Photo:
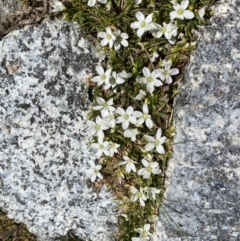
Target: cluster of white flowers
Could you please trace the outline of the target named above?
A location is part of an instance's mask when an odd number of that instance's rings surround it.
[[[125,47],[128,47],[128,42],[127,40],[129,36],[125,33],[120,33],[122,32],[118,29],[117,29],[112,32],[111,28],[109,27],[107,27],[106,30],[106,32],[98,32],[98,37],[101,38],[102,38],[102,40],[100,44],[103,46],[109,45],[109,48],[112,48],[114,45],[114,48],[117,52],[121,47],[121,45]]]
[[[101,97],[96,97],[92,110],[99,111],[95,121],[89,120],[88,125],[92,137],[95,137],[90,145],[95,151],[98,158],[103,156],[113,157],[116,153],[122,160],[118,162],[120,179],[127,175],[138,175],[138,179],[150,179],[155,175],[161,174],[161,170],[158,162],[152,160],[153,154],[157,153],[161,155],[165,154],[164,145],[167,139],[162,133],[162,129],[156,125],[151,115],[153,111],[149,103],[149,97],[153,94],[156,89],[166,84],[171,84],[174,76],[179,74],[178,68],[172,68],[172,61],[168,59],[160,61],[159,68],[154,68],[154,64],[151,65],[151,69],[143,66],[141,76],[137,76],[135,81],[139,84],[140,88],[139,93],[132,97],[135,103],[134,107],[130,105],[124,108],[123,106],[114,106],[114,97],[109,99]],[[136,11],[135,16],[137,20],[129,25],[135,31],[139,39],[147,32],[155,38],[165,38],[171,46],[175,43],[179,30],[177,24],[178,20],[185,20],[193,19],[196,15],[189,8],[189,0],[184,0],[180,3],[176,0],[171,1],[173,10],[169,14],[170,20],[168,23],[164,22],[160,24],[153,21],[153,12],[146,16],[140,11]],[[99,65],[96,68],[97,75],[91,79],[97,86],[101,86],[104,91],[112,89],[113,93],[117,90],[116,86],[123,84],[134,75],[123,70],[124,71],[117,73],[111,66],[106,69]],[[101,39],[100,46],[107,46],[111,49],[120,50],[122,46],[127,48],[129,45],[129,35],[112,26],[107,26],[104,31],[97,33],[97,37]],[[125,150],[121,153],[119,150],[122,146],[118,143],[114,143],[105,137],[106,131],[113,133],[116,128],[124,137],[138,144],[143,154],[138,160]],[[144,186],[137,188],[131,185],[130,190],[130,202],[139,202],[139,206],[145,206],[146,201],[156,201],[156,196],[160,194],[160,190],[154,187]],[[151,224],[146,224],[141,228],[135,230],[139,233],[139,237],[133,237],[131,241],[139,241],[150,240],[152,235],[150,231]],[[91,161],[90,163],[91,167],[88,171],[89,177],[93,183],[97,178],[102,179],[101,171],[102,165],[96,165]],[[88,6],[92,7],[98,3],[106,4],[108,0],[88,0]],[[149,58],[152,63],[159,59],[159,54],[154,51]],[[157,132],[152,135],[142,134],[140,131],[143,125],[152,133]],[[205,7],[198,11],[198,15],[202,20],[205,13]],[[135,0],[135,6],[141,4],[143,0]]]
[[[141,11],[137,11],[135,15],[138,21],[131,23],[130,27],[137,30],[137,36],[140,38],[144,33],[148,31],[152,33],[154,37],[159,38],[163,36],[168,40],[170,44],[174,44],[175,41],[173,40],[177,35],[178,28],[176,24],[174,24],[174,19],[191,19],[195,16],[193,12],[187,9],[189,5],[189,0],[183,0],[180,4],[174,1],[173,4],[174,11],[170,12],[170,16],[171,22],[167,24],[167,23],[163,22],[163,25],[153,22],[153,13],[149,14],[145,17]],[[129,45],[127,40],[129,36],[125,33],[121,33],[119,29],[112,31],[110,27],[106,27],[106,32],[98,32],[98,38],[102,38],[101,45],[104,46],[109,45],[109,48],[112,48],[114,44],[115,51],[118,51],[122,44],[125,48]],[[88,5],[93,7],[96,3],[96,0],[89,0]],[[203,8],[199,13],[200,17],[202,18],[205,12]],[[106,3],[106,0],[97,0],[102,3]],[[136,6],[142,2],[136,0]]]
[[[90,147],[96,150],[96,155],[99,159],[103,155],[112,157],[114,154],[119,152],[118,149],[120,146],[120,144],[103,140],[105,137],[104,131],[113,128],[115,128],[116,124],[121,124],[124,134],[123,132],[124,137],[131,138],[132,141],[136,141],[136,137],[140,132],[138,131],[138,127],[144,124],[150,129],[152,129],[154,125],[147,104],[143,104],[142,111],[134,111],[133,107],[129,106],[125,111],[122,107],[114,108],[113,98],[106,100],[100,97],[96,97],[97,104],[91,108],[96,111],[100,111],[101,116],[97,115],[95,122],[91,120],[88,121],[89,130],[92,136],[96,136],[98,141],[90,144]],[[123,161],[119,162],[118,166],[126,165],[126,173],[135,172],[139,175],[143,177],[143,179],[148,179],[154,174],[160,174],[162,170],[160,170],[157,162],[148,161],[144,158],[140,161],[144,167],[137,171],[135,164],[139,164],[138,162],[133,160],[129,157],[125,155],[122,155]],[[156,137],[145,135],[144,136],[143,140],[147,141],[147,143],[143,149],[144,152],[150,152],[155,149],[160,155],[165,153],[163,145],[166,141],[166,137],[162,135],[162,131],[159,127],[157,131]],[[135,129],[129,128],[130,124],[135,125],[136,127]],[[97,176],[95,172],[92,172],[94,181]],[[151,159],[151,157],[147,159]]]
[[[114,71],[112,73],[112,69],[110,68],[105,71],[104,71],[103,67],[97,65],[96,70],[98,74],[99,75],[94,77],[93,76],[92,81],[97,83],[97,86],[99,86],[103,85],[103,88],[106,89],[113,88],[117,85],[122,84],[125,82],[125,79],[129,78],[133,75],[130,73],[128,73],[124,71],[117,73]]]
[[[145,201],[148,199],[155,200],[156,198],[156,194],[159,194],[160,192],[160,190],[156,188],[152,187],[148,187],[142,188],[141,186],[139,190],[136,188],[132,186],[131,185],[130,190],[131,194],[130,201],[133,202],[139,201],[141,206],[145,206]]]
[[[121,107],[114,107],[113,98],[106,100],[101,97],[96,97],[96,104],[91,108],[95,111],[101,112],[94,121],[89,120],[88,124],[91,135],[97,137],[97,142],[91,143],[91,147],[96,150],[96,155],[99,159],[103,155],[112,157],[118,151],[120,144],[107,141],[104,140],[105,136],[104,132],[109,129],[113,129],[120,124],[123,130],[123,136],[131,139],[134,143],[140,133],[138,127],[145,125],[149,130],[155,127],[146,100],[142,107],[142,111],[136,110],[131,106],[124,109]],[[141,37],[145,32],[149,31],[157,38],[165,37],[171,43],[173,43],[172,39],[177,36],[178,26],[174,23],[174,19],[191,19],[195,16],[188,8],[189,4],[189,0],[183,0],[180,4],[173,0],[172,2],[174,11],[170,12],[171,23],[165,23],[164,21],[162,25],[153,22],[153,14],[149,14],[145,17],[142,12],[137,11],[135,15],[138,21],[131,23],[130,27],[137,30],[137,36]],[[179,74],[178,68],[171,68],[172,64],[171,60],[164,60],[161,67],[153,70],[143,66],[142,73],[144,75],[136,80],[147,90],[149,94],[153,93],[156,87],[162,86],[164,81],[168,84],[172,83],[172,76]],[[110,68],[106,70],[99,64],[96,69],[98,75],[92,78],[92,81],[106,90],[111,88],[113,89],[118,85],[125,83],[126,79],[131,78],[132,74],[125,71],[118,73]],[[143,166],[137,172],[136,164],[139,165],[139,161],[134,160],[126,155],[122,155],[123,161],[119,162],[119,166],[126,165],[126,173],[135,172],[144,179],[149,179],[152,175],[161,173],[157,162],[148,161],[144,158],[140,159]],[[128,42],[127,40],[129,36],[125,33],[121,33],[119,29],[112,30],[110,27],[106,27],[106,32],[98,32],[98,37],[101,38],[101,45],[104,46],[108,45],[110,49],[114,46],[115,50],[119,50],[121,46],[128,47]],[[166,137],[162,135],[162,128],[157,128],[156,136],[144,135],[143,138],[146,144],[143,148],[143,152],[148,153],[155,150],[158,154],[164,154],[165,152],[163,145],[166,141]],[[141,190],[137,192],[133,187],[132,190],[135,195],[130,199],[136,201],[138,198],[142,206],[146,198],[150,196],[145,194]],[[94,181],[97,177],[102,178],[99,172],[101,165],[96,166],[91,163],[90,173],[92,173],[91,180]],[[141,88],[139,92],[134,98],[135,101],[146,99],[147,93]],[[97,0],[88,0],[88,6],[93,7],[97,2]],[[108,0],[98,0],[101,4],[106,4]],[[139,5],[142,1],[136,0],[134,4]],[[158,56],[157,52],[153,58],[153,62]],[[204,16],[204,8],[199,15]],[[136,128],[131,128],[132,124]]]
[[[151,225],[150,224],[146,224],[142,227],[144,228],[139,228],[135,230],[135,231],[139,233],[139,237],[134,237],[133,236],[132,241],[146,241],[151,240],[152,234],[149,232],[150,230]]]

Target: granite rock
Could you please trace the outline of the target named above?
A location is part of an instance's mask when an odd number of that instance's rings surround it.
[[[84,98],[85,85],[84,80],[93,69],[97,62],[91,46],[82,36],[77,25],[59,20],[50,21],[46,19],[40,25],[26,26],[22,29],[9,33],[0,43],[0,191],[0,208],[7,212],[8,216],[18,222],[25,223],[30,231],[37,235],[39,241],[48,241],[65,235],[70,231],[80,238],[93,241],[103,241],[110,240],[116,230],[116,210],[113,197],[109,191],[104,187],[98,193],[93,190],[91,183],[86,175],[86,170],[90,167],[89,160],[95,160],[95,155],[87,146],[88,135],[86,128],[85,112],[89,106],[89,101]]]
[[[240,0],[222,0],[214,5],[214,15],[211,26],[207,26],[200,30],[200,37],[197,50],[192,53],[190,62],[186,71],[185,81],[182,85],[175,109],[175,117],[176,132],[175,143],[184,142],[174,145],[174,154],[169,163],[167,174],[165,200],[160,213],[158,240],[166,241],[214,241],[235,241],[240,240],[240,161]]]
[[[0,23],[6,19],[9,15],[10,14],[21,10],[25,7],[23,3],[24,2],[22,2],[18,0],[1,0],[0,3]]]

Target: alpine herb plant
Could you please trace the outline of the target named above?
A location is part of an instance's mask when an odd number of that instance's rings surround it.
[[[79,23],[84,34],[94,42],[99,54],[100,60],[91,79],[89,87],[93,93],[93,105],[88,114],[89,118],[88,123],[90,135],[89,145],[96,153],[98,160],[89,163],[87,174],[91,181],[96,183],[97,188],[106,183],[116,196],[120,211],[117,215],[119,219],[119,229],[115,239],[120,241],[144,241],[153,239],[158,219],[158,210],[162,207],[165,173],[167,161],[171,155],[173,142],[174,130],[172,123],[172,117],[174,98],[178,92],[178,83],[183,78],[184,66],[189,62],[189,52],[196,47],[196,26],[208,24],[211,14],[210,6],[215,0],[113,0],[72,0],[71,6],[66,9],[62,6],[66,19]],[[60,4],[55,4],[55,9],[59,9]]]

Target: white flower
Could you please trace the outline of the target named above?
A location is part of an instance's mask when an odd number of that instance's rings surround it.
[[[205,7],[204,7],[200,9],[199,8],[198,13],[200,18],[203,19],[203,17],[205,14]]]
[[[135,0],[135,5],[139,5],[142,1],[143,0]]]
[[[126,130],[125,130],[123,134],[124,134],[124,138],[125,137],[131,138],[132,141],[136,141],[136,135],[140,133],[139,132],[137,129],[128,129]]]
[[[177,0],[172,0],[170,1],[173,5],[177,3]]]
[[[118,153],[118,150],[117,149],[120,145],[116,143],[114,143],[110,141],[108,146],[110,155],[111,156],[115,155],[114,154],[114,153]]]
[[[92,160],[88,161],[90,162],[91,168],[87,170],[86,171],[87,175],[90,177],[92,182],[94,182],[98,176],[99,179],[102,179],[103,178],[100,172],[98,171],[101,170],[102,166],[100,165],[95,165],[95,164]]]
[[[130,171],[136,172],[136,168],[134,163],[137,163],[128,157],[123,155],[123,157],[124,161],[118,163],[120,164],[117,165],[125,165],[126,163],[126,172],[128,173],[132,172]]]
[[[130,27],[134,29],[138,29],[137,32],[137,36],[140,37],[144,34],[144,32],[151,30],[155,28],[155,26],[152,22],[152,18],[153,14],[150,14],[145,18],[142,12],[139,11],[135,13],[137,14],[135,15],[138,21],[138,22],[131,23]]]
[[[99,140],[98,143],[93,143],[89,146],[91,147],[92,147],[92,148],[97,150],[97,154],[96,152],[97,157],[101,157],[104,153],[107,157],[108,155],[109,157],[110,153],[108,149],[109,142],[105,141],[104,143],[103,140]]]
[[[66,9],[66,7],[61,3],[63,2],[58,1],[54,1],[51,5],[53,9],[52,12],[60,12]]]
[[[112,98],[107,101],[106,101],[102,98],[101,97],[97,97],[96,99],[99,105],[97,106],[93,106],[92,109],[95,110],[101,110],[101,114],[103,118],[106,118],[111,112],[115,110],[115,107],[111,106],[113,105],[113,98]]]
[[[119,123],[122,123],[122,127],[124,130],[127,129],[130,123],[136,124],[136,118],[137,117],[133,116],[134,111],[132,106],[129,106],[126,110],[125,112],[121,107],[118,107],[117,109],[117,113],[122,116],[117,117],[117,121],[115,122]]]
[[[131,73],[127,73],[125,70],[119,73],[119,75],[120,77],[126,79],[131,78],[133,74]]]
[[[111,71],[112,71],[110,67],[106,72],[105,72],[103,68],[101,66],[97,66],[96,69],[96,70],[99,75],[100,76],[96,76],[92,78],[92,81],[97,83],[97,86],[99,86],[103,84],[103,83],[105,84],[109,84],[110,74],[111,76]]]
[[[118,29],[116,29],[113,33],[116,37],[116,41],[114,43],[114,48],[117,52],[120,48],[122,44],[125,47],[129,46],[128,45],[128,41],[125,39],[128,39],[129,35],[128,37],[128,34],[124,33],[120,33],[122,32]]]
[[[120,72],[118,75],[115,71],[113,71],[110,78],[109,83],[104,86],[104,89],[109,89],[110,87],[114,88],[115,86],[119,84],[123,84],[125,81],[121,76]]]
[[[178,29],[177,25],[176,25],[172,23],[171,22],[167,24],[164,22],[163,21],[163,26],[162,26],[158,24],[156,24],[157,28],[158,31],[153,35],[157,38],[161,38],[163,34],[167,40],[171,40],[173,36],[174,37],[177,36],[177,29]]]
[[[184,18],[189,19],[195,18],[194,17],[194,13],[192,11],[188,10],[185,9],[187,9],[189,4],[189,0],[183,0],[181,3],[181,5],[177,3],[175,4],[173,4],[173,9],[174,7],[175,11],[170,12],[170,16],[171,20],[178,18],[179,19],[184,20]]]
[[[103,120],[105,124],[105,126],[108,126],[110,128],[115,128],[116,124],[116,122],[115,117],[113,113],[110,113],[108,116],[108,117]]]
[[[145,224],[143,228],[140,228],[136,229],[136,233],[137,231],[140,235],[140,237],[141,241],[151,240],[150,239],[150,237],[153,235],[149,232],[150,228],[150,224]]]
[[[155,200],[156,198],[156,194],[159,194],[160,192],[160,190],[156,188],[150,187],[145,187],[144,190],[146,193],[148,198]]]
[[[148,217],[148,221],[152,223],[158,223],[159,219],[160,218],[156,215],[152,215]],[[160,194],[160,189],[159,192]]]
[[[96,35],[100,38],[104,38],[103,39],[100,44],[103,46],[107,46],[105,45],[109,44],[109,48],[112,48],[113,46],[114,40],[115,42],[116,37],[112,32],[112,30],[108,27],[106,27],[106,32],[98,32],[98,35]]]
[[[137,100],[141,100],[146,96],[146,92],[141,89],[140,88],[139,94],[133,99]]]
[[[90,6],[91,7],[95,5],[97,1],[101,3],[106,4],[107,0],[89,0],[88,2],[88,6]]]
[[[103,120],[100,116],[97,116],[96,118],[96,122],[90,121],[87,122],[87,123],[90,128],[90,132],[92,136],[96,134],[98,136],[98,140],[103,140],[104,136],[104,134],[103,130],[105,130],[109,129],[109,127],[105,125],[104,121]]]
[[[144,193],[143,189],[141,187],[140,190],[136,189],[136,188],[132,186],[131,185],[130,190],[132,194],[131,198],[130,196],[130,201],[133,202],[137,202],[135,201],[139,200],[141,206],[145,206],[145,201],[147,200],[147,196]]]
[[[146,87],[149,93],[151,94],[154,90],[155,89],[154,86],[158,87],[163,85],[161,81],[158,78],[158,74],[155,69],[151,74],[150,70],[146,67],[145,66],[142,70],[143,73],[145,77],[144,78],[140,78],[140,82],[146,84]]]
[[[159,54],[158,53],[154,51],[152,57],[150,59],[151,63],[155,62],[156,58],[160,57],[159,56]]]
[[[139,126],[143,124],[145,122],[146,125],[150,130],[153,126],[153,122],[150,115],[148,114],[149,110],[148,109],[148,105],[145,103],[143,106],[143,112],[137,111],[135,111],[134,116],[137,116],[135,117],[139,118],[136,123],[137,126]]]
[[[165,153],[164,149],[162,145],[166,140],[166,137],[165,136],[161,137],[162,133],[162,132],[161,128],[159,128],[156,135],[156,138],[153,137],[148,135],[144,135],[145,139],[149,142],[144,148],[146,151],[150,151],[154,149],[155,147],[156,149],[159,154],[163,154]]]
[[[138,171],[138,175],[142,175],[144,179],[149,179],[152,173],[154,174],[158,174],[161,173],[161,170],[160,170],[157,162],[148,162],[147,160],[143,159],[141,161],[144,166],[144,168],[142,168]]]
[[[176,68],[171,69],[172,62],[170,61],[166,61],[164,67],[166,68],[162,69],[158,69],[156,70],[158,74],[162,81],[167,80],[165,81],[169,84],[172,83],[172,77],[170,76],[179,74],[179,70]]]

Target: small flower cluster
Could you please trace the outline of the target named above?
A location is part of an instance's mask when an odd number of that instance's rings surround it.
[[[106,27],[106,32],[98,32],[98,37],[101,38],[102,38],[102,40],[100,44],[103,46],[109,45],[109,48],[112,48],[114,45],[114,48],[117,52],[121,47],[121,45],[125,47],[129,46],[128,45],[128,41],[127,40],[129,36],[125,33],[120,33],[122,32],[118,29],[117,29],[112,32],[111,28],[110,27]]]
[[[90,167],[86,172],[92,182],[99,181],[109,172],[114,176],[112,180],[118,180],[121,185],[124,181],[125,190],[119,196],[128,196],[123,200],[135,211],[142,210],[141,214],[145,213],[147,205],[152,205],[150,216],[155,218],[147,218],[149,223],[145,222],[135,223],[131,220],[136,237],[132,237],[131,241],[141,241],[150,240],[154,231],[153,223],[159,221],[156,215],[161,199],[161,187],[164,174],[163,162],[169,157],[171,139],[173,132],[167,130],[171,128],[167,123],[168,119],[161,117],[170,112],[166,103],[173,98],[165,95],[174,95],[174,91],[167,93],[170,88],[174,89],[172,84],[180,72],[179,69],[186,59],[184,53],[189,51],[193,45],[187,42],[190,38],[186,39],[186,32],[184,24],[196,19],[203,19],[205,12],[205,7],[194,11],[188,0],[156,1],[159,7],[164,3],[168,15],[165,20],[158,20],[162,17],[156,14],[158,8],[151,12],[146,1],[134,0],[135,4],[129,1],[88,0],[84,10],[90,9],[89,13],[104,9],[110,16],[112,11],[118,10],[114,14],[118,23],[114,24],[114,20],[109,19],[108,16],[99,19],[95,16],[91,21],[95,20],[99,27],[95,32],[102,50],[109,55],[105,62],[96,66],[96,74],[91,80],[94,87],[94,99],[90,114],[91,118],[87,122],[91,137],[89,146],[95,151],[99,164],[90,161]],[[127,215],[127,211],[121,215],[127,220],[133,215]],[[121,22],[118,18],[119,13],[124,13],[126,10],[125,16],[122,14]],[[144,7],[148,7],[148,11],[144,11]],[[54,8],[59,8],[57,3]]]

